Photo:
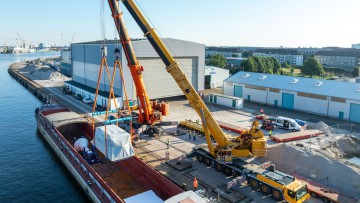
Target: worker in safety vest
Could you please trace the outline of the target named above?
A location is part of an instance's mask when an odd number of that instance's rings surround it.
[[[169,137],[166,141],[167,147],[168,150],[169,148],[170,142]]]
[[[272,134],[272,129],[270,129],[269,132],[269,138],[271,138]]]
[[[198,186],[198,182],[195,176],[194,179],[193,183],[194,189],[194,191],[196,191]]]

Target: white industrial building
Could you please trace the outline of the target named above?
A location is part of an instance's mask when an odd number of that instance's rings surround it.
[[[309,78],[296,77],[257,73],[247,72],[239,72],[224,81],[224,94],[242,98],[246,101],[252,101],[281,107],[286,109],[303,111],[335,118],[349,120],[355,122],[360,122],[360,83],[354,83],[344,82],[329,80],[321,80]]]
[[[229,71],[228,69],[225,69],[212,66],[205,66],[205,89],[215,88],[222,87],[223,85],[223,81],[230,76]]]
[[[142,72],[145,85],[150,99],[154,99],[171,97],[183,95],[183,93],[172,77],[166,70],[164,64],[149,42],[146,39],[132,40],[134,51],[140,64],[145,70]],[[70,85],[74,88],[79,88],[83,92],[87,92],[93,95],[97,84],[98,74],[100,67],[101,55],[100,51],[103,41],[93,41],[95,42],[74,43],[72,46],[71,58],[72,62],[72,82],[64,85]],[[167,38],[164,42],[171,52],[173,56],[177,61],[197,91],[204,91],[205,45],[197,43]],[[130,71],[127,65],[125,54],[121,48],[121,58],[126,89],[130,100],[136,100],[136,91]],[[115,48],[121,46],[118,41],[109,40],[105,42],[108,52],[107,58],[111,75],[115,58],[114,53]],[[114,90],[119,100],[124,100],[125,96],[121,80],[117,72],[117,78],[114,85]],[[106,71],[102,72],[100,84],[100,90],[106,95],[110,88],[107,76]]]

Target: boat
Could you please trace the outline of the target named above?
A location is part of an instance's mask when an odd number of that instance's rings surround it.
[[[37,125],[38,130],[55,153],[87,195],[92,202],[146,202],[150,199],[154,202],[163,202],[170,198],[183,193],[183,189],[142,161],[136,157],[128,144],[126,132],[114,125],[108,125],[106,128],[114,134],[120,133],[126,136],[121,138],[123,143],[120,147],[115,149],[113,144],[106,145],[106,149],[112,153],[105,153],[103,143],[109,143],[108,138],[111,142],[111,133],[106,133],[107,137],[102,134],[104,126],[98,123],[94,134],[93,128],[86,116],[75,113],[64,107],[57,105],[49,104],[45,104],[35,110]]]

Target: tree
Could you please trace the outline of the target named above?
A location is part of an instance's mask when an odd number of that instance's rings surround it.
[[[244,58],[248,58],[252,56],[251,52],[247,51],[243,51],[242,54],[243,59]]]
[[[278,73],[281,67],[281,66],[280,62],[276,59],[277,58],[271,57],[272,60],[274,65],[273,68],[273,73]]]
[[[321,64],[313,57],[312,57],[305,61],[305,62],[301,70],[304,75],[308,75],[312,77],[313,76],[321,76],[319,75],[324,74],[324,70]]]
[[[223,55],[219,54],[215,54],[211,56],[210,57],[210,58],[206,64],[206,65],[213,66],[217,67],[224,68],[228,65],[227,62],[226,58]]]
[[[359,67],[355,67],[352,72],[353,77],[359,77]]]
[[[238,57],[238,54],[234,53],[230,56],[234,57]]]
[[[244,70],[250,72],[256,72],[257,70],[257,66],[255,61],[253,57],[251,57],[243,63]]]

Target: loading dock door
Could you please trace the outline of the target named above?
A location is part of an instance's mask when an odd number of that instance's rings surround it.
[[[243,87],[241,86],[234,85],[234,96],[237,97],[242,98],[243,96]]]
[[[356,104],[352,103],[350,105],[350,115],[349,120],[353,122],[360,122],[360,104]]]
[[[294,109],[294,95],[292,94],[286,93],[282,93],[282,107],[286,109],[290,109],[290,110]]]

